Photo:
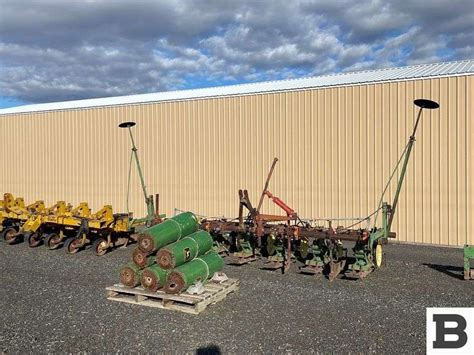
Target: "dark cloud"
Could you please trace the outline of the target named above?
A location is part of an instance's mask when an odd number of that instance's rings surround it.
[[[469,58],[474,57],[474,6],[471,0],[398,1],[394,0],[289,1],[277,0],[206,1],[198,0],[127,0],[119,1],[1,0],[0,5],[0,94],[32,102],[41,102],[142,93],[183,88],[200,84],[189,80],[198,80],[217,85],[223,82],[253,81],[409,64]]]

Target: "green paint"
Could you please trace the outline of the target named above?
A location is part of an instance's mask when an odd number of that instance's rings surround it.
[[[189,235],[174,243],[167,245],[159,250],[156,259],[157,263],[163,268],[174,268],[183,264],[209,251],[213,245],[213,240],[210,234],[205,231],[198,231]],[[168,266],[165,262],[159,262],[163,260],[162,256],[170,256],[170,262]]]
[[[178,292],[180,292],[186,289],[190,286],[198,282],[205,283],[208,279],[212,277],[215,272],[222,270],[224,263],[223,259],[218,254],[213,251],[211,251],[199,257],[174,269],[170,274],[168,281],[171,280],[173,273],[184,281],[183,288]]]
[[[159,224],[153,226],[145,230],[140,234],[138,243],[140,248],[145,252],[150,253],[159,249],[184,237],[197,231],[199,226],[196,216],[190,212],[186,212],[170,218]],[[144,246],[143,238],[152,244],[148,248]]]
[[[157,265],[155,264],[151,266],[150,266],[143,270],[143,272],[141,278],[141,282],[143,287],[149,289],[153,291],[155,291],[160,288],[161,288],[165,285],[169,271],[161,268]],[[146,282],[143,280],[147,277],[150,277],[154,279],[155,285],[155,287],[147,287]]]

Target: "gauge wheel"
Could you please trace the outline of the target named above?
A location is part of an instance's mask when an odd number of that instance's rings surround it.
[[[67,239],[64,245],[65,249],[67,254],[74,254],[78,252],[79,251],[78,240],[75,238],[71,238]]]
[[[39,233],[35,232],[36,233],[31,233],[28,237],[28,243],[29,247],[34,248],[40,245],[41,241],[42,241],[40,236]]]
[[[309,246],[308,240],[304,238],[303,237],[300,241],[299,248],[299,253],[301,258],[303,259],[307,259],[308,256]]]
[[[383,262],[383,251],[382,244],[377,244],[375,248],[375,264],[377,268],[380,268],[382,266]]]
[[[44,243],[48,249],[52,250],[56,249],[60,246],[61,242],[61,237],[56,233],[54,232],[47,234],[44,240]]]
[[[275,254],[276,252],[276,237],[273,235],[268,235],[266,239],[266,251],[269,256],[271,256]]]
[[[93,249],[96,255],[98,256],[102,256],[107,253],[108,249],[108,244],[106,240],[102,238],[98,238],[100,239],[96,239],[93,243]]]
[[[1,233],[1,234],[3,238],[8,244],[12,244],[16,241],[16,237],[17,231],[14,227],[6,227]]]

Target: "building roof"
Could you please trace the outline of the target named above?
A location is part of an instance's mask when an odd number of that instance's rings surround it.
[[[474,73],[474,59],[460,61],[426,64],[376,70],[342,73],[294,79],[215,87],[198,89],[174,91],[93,99],[37,104],[14,107],[0,110],[0,115],[7,114],[63,110],[134,104],[139,104],[155,102],[172,101],[205,98],[253,94],[328,87],[355,85],[380,82],[409,80],[440,77],[465,75]]]

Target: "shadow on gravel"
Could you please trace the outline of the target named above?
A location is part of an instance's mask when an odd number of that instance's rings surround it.
[[[196,350],[196,355],[220,355],[222,354],[220,348],[216,345],[212,344],[205,347],[201,347]]]
[[[446,265],[432,264],[428,263],[424,263],[423,265],[435,270],[443,273],[457,279],[464,280],[463,275],[464,269],[461,267]]]

